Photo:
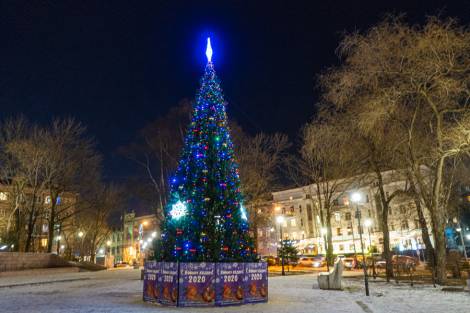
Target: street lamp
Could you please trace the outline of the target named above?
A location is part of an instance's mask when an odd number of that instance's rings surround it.
[[[372,267],[373,267],[372,271],[374,279],[376,278],[375,262],[375,258],[372,255],[372,249],[371,234],[370,230],[373,224],[373,220],[369,218],[364,221],[364,225],[366,226],[368,230],[369,244],[369,251],[371,255],[372,261]]]
[[[285,276],[284,265],[284,253],[285,251],[283,249],[283,239],[282,226],[285,221],[285,220],[284,216],[280,215],[276,217],[276,221],[279,226],[280,231],[281,249],[280,247],[281,255],[281,264],[282,270],[281,275],[284,276]]]
[[[60,253],[60,242],[62,237],[60,236],[62,235],[58,235],[56,238],[56,247],[57,245],[56,250],[58,256]]]
[[[84,234],[83,231],[79,231],[78,233],[78,237],[81,239],[80,242],[80,258],[82,261],[84,257],[83,254],[83,238]]]
[[[368,230],[369,244],[369,250],[371,251],[372,244],[371,241],[371,236],[370,229],[373,223],[372,219],[368,218],[369,219],[365,219],[364,224],[365,228],[366,226]]]
[[[157,236],[157,232],[153,232],[152,235],[153,239],[154,238]]]
[[[364,247],[362,237],[361,216],[361,212],[359,207],[359,203],[362,202],[362,194],[358,192],[354,192],[351,196],[351,201],[356,204],[356,217],[358,221],[358,226],[360,238],[361,246],[363,261],[364,279],[366,294],[366,296],[369,296],[369,290],[368,281],[367,268],[365,256],[364,251]]]

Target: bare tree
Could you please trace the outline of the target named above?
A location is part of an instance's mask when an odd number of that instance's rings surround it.
[[[79,206],[80,208],[74,228],[78,231],[82,232],[83,236],[79,238],[77,243],[81,256],[90,255],[91,259],[94,263],[97,249],[104,244],[109,237],[111,230],[109,226],[109,220],[113,212],[118,212],[124,204],[123,197],[123,189],[114,185],[108,185],[101,183],[97,183],[89,194],[81,196]]]
[[[148,178],[148,183],[136,191],[144,198],[148,198],[150,195],[152,205],[155,209],[157,218],[163,218],[163,209],[167,202],[167,197],[169,193],[169,176],[175,171],[183,145],[186,128],[189,123],[190,116],[192,108],[191,103],[187,100],[182,100],[177,106],[173,108],[164,116],[159,118],[142,129],[136,141],[130,145],[120,149],[120,153],[140,166],[144,173]]]
[[[28,132],[23,136],[13,138],[4,144],[4,152],[8,159],[13,162],[10,173],[11,177],[9,178],[13,185],[15,209],[19,210],[21,201],[24,205],[24,210],[18,214],[19,220],[17,224],[18,238],[20,239],[19,246],[26,251],[31,251],[33,242],[33,237],[38,219],[44,214],[44,200],[43,196],[46,188],[47,179],[46,164],[49,162],[46,148],[40,140],[44,135],[44,131],[36,126],[28,127]],[[21,238],[21,231],[23,224],[23,217],[26,230],[26,237],[23,244]],[[18,119],[18,123],[21,123]]]
[[[242,189],[249,215],[250,223],[254,238],[255,245],[257,245],[258,229],[262,227],[267,227],[271,219],[270,211],[262,208],[271,198],[271,193],[279,184],[279,168],[283,162],[286,155],[286,151],[290,145],[287,136],[283,134],[277,133],[270,135],[262,133],[252,136],[244,133],[240,126],[234,122],[231,122],[231,132],[234,138],[235,154],[238,162]]]
[[[303,128],[302,135],[303,144],[300,153],[301,158],[291,158],[288,163],[290,176],[297,185],[307,188],[306,193],[312,197],[312,203],[321,223],[320,227],[325,230],[317,233],[324,238],[327,261],[330,266],[333,262],[333,252],[331,219],[336,206],[336,200],[355,184],[359,184],[358,167],[354,160],[361,157],[356,150],[350,148],[351,142],[350,132],[343,120],[335,119],[325,110],[314,120]]]
[[[95,152],[95,143],[87,136],[85,127],[73,119],[69,118],[67,119],[58,119],[54,120],[42,139],[47,147],[48,159],[46,166],[47,174],[47,184],[46,184],[49,203],[47,219],[49,224],[48,231],[48,240],[47,251],[51,252],[54,236],[60,233],[66,225],[68,219],[78,212],[78,208],[74,207],[74,201],[65,201],[64,193],[68,193],[68,197],[76,198],[72,195],[80,190],[81,185],[87,185],[99,175],[101,156]]]
[[[383,138],[376,152],[383,153],[382,148],[391,146],[391,151],[401,155],[403,168],[409,170],[414,187],[414,191],[419,195],[420,201],[430,213],[434,239],[437,283],[446,282],[446,252],[444,228],[446,223],[450,185],[445,182],[453,176],[446,165],[469,150],[468,134],[470,64],[470,32],[452,20],[442,21],[432,16],[424,26],[410,26],[402,22],[401,18],[388,18],[383,22],[363,34],[357,33],[347,35],[340,44],[339,52],[343,59],[343,66],[329,71],[322,78],[326,85],[325,98],[339,109],[349,111],[349,116],[357,116],[359,134],[365,134],[365,138]],[[399,136],[402,140],[395,140],[393,136]]]
[[[22,217],[23,213],[21,209],[24,205],[24,194],[26,179],[13,179],[19,172],[19,168],[20,164],[13,154],[6,150],[7,144],[26,139],[29,133],[29,122],[23,117],[19,117],[14,119],[8,119],[3,122],[0,129],[0,175],[1,183],[6,186],[10,186],[10,191],[8,199],[11,210],[6,220],[6,234],[2,234],[11,240],[15,245],[16,249],[25,248],[20,246],[20,241],[21,229],[25,229]]]

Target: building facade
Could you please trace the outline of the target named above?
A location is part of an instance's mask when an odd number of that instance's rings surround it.
[[[20,193],[14,191],[12,187],[8,185],[0,184],[0,244],[4,245],[8,244],[8,251],[24,251],[24,244],[26,235],[29,226],[27,222],[28,216],[28,207],[32,198],[31,191],[27,188]],[[77,194],[69,192],[63,192],[57,197],[55,209],[56,213],[56,223],[54,226],[54,236],[52,246],[52,252],[61,253],[65,248],[65,238],[70,230],[73,229],[74,218],[74,214],[76,210]],[[34,217],[35,219],[31,233],[32,234],[30,251],[39,252],[47,252],[49,236],[49,220],[51,212],[51,198],[45,191],[36,196],[35,213]],[[17,232],[18,227],[24,231]],[[66,224],[62,222],[67,218]]]
[[[131,264],[137,263],[142,264],[145,259],[151,255],[152,251],[153,241],[160,235],[159,224],[155,214],[140,216],[136,216],[134,212],[130,213],[124,214],[122,224],[122,228],[117,228],[113,230],[110,240],[110,252],[114,259],[114,263],[123,262]]]
[[[381,253],[383,242],[381,219],[382,209],[378,191],[373,179],[363,179],[369,183],[358,184],[354,187],[340,188],[334,196],[331,221],[333,248],[333,254],[351,254],[361,252],[360,234],[362,235],[364,250],[369,251],[376,250]],[[258,234],[263,236],[258,238],[263,244],[275,247],[279,241],[282,227],[283,239],[293,241],[301,253],[305,255],[325,254],[325,239],[326,228],[322,225],[319,210],[318,196],[315,192],[316,186],[310,185],[303,187],[285,190],[273,193],[272,216],[272,225],[268,230]],[[413,199],[403,196],[395,196],[391,202],[388,223],[390,234],[390,248],[402,251],[414,251],[419,254],[424,247],[421,233],[421,229]],[[392,171],[383,172],[385,192],[390,195],[396,190],[403,190],[407,182]],[[356,204],[349,200],[353,192],[359,192],[362,200]],[[265,253],[260,249],[261,255],[274,255],[274,249],[269,250]],[[284,216],[284,221],[280,224],[276,223],[276,216]],[[358,209],[361,217],[361,228],[355,215]],[[430,221],[427,215],[425,220]]]

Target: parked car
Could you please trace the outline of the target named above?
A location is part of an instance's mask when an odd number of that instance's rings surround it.
[[[402,255],[393,255],[392,258],[392,265],[394,266],[398,265],[409,266],[414,270],[419,263],[417,259],[413,257]],[[386,265],[386,261],[384,260],[380,260],[375,262],[375,267],[385,269]]]
[[[117,268],[125,268],[131,266],[126,262],[119,262],[115,264],[114,267]]]
[[[298,264],[299,266],[310,267],[314,267],[316,268],[321,267],[326,265],[326,259],[322,256],[317,256],[313,257],[302,257],[298,260]]]
[[[262,260],[266,262],[269,265],[267,266],[272,266],[276,265],[277,261],[277,259],[275,257],[271,256],[266,256],[262,257]]]
[[[400,255],[395,255],[393,256],[392,257],[392,264],[397,265],[397,264],[403,266],[409,267],[414,270],[415,270],[417,265],[418,265],[418,260],[415,258],[410,256]]]
[[[316,258],[315,256],[312,265],[313,267],[317,268],[321,267],[326,266],[326,258],[322,256],[317,256]]]
[[[351,270],[355,268],[356,268],[357,262],[356,264],[356,258],[346,257],[342,259],[343,264],[345,269],[347,270]]]
[[[314,261],[314,257],[301,257],[298,262],[298,265],[301,266],[309,267],[313,266]]]

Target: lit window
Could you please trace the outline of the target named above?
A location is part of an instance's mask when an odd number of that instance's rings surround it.
[[[47,238],[43,238],[42,240],[41,238],[41,245],[42,247],[46,247],[48,242]]]
[[[297,238],[297,233],[295,232],[292,233],[292,237],[295,241]]]
[[[8,198],[8,193],[6,192],[0,192],[0,201],[6,201]]]
[[[401,222],[401,226],[402,230],[408,230],[409,228],[408,220],[404,220]]]
[[[294,227],[296,226],[296,220],[295,219],[291,219],[291,226]]]
[[[334,213],[335,217],[335,219],[338,223],[341,219],[341,213],[340,212],[336,212]]]

